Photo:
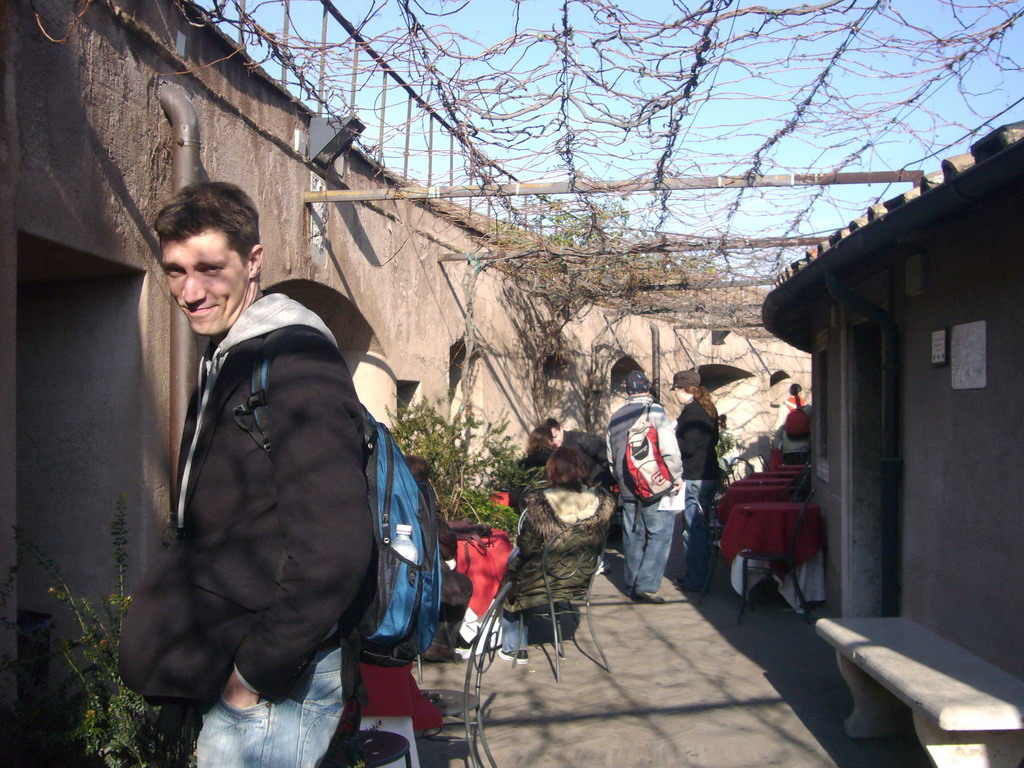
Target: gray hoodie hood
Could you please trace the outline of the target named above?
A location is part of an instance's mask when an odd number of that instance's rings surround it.
[[[230,349],[247,340],[261,336],[284,327],[300,325],[312,327],[322,333],[337,347],[337,341],[320,317],[300,303],[282,294],[269,294],[259,298],[245,310],[213,353],[213,358],[226,356]]]
[[[282,294],[271,294],[260,297],[248,307],[231,327],[227,335],[215,349],[208,348],[199,366],[198,399],[198,411],[195,431],[183,471],[177,510],[177,521],[179,532],[184,527],[184,510],[194,454],[203,425],[203,420],[209,398],[223,364],[231,350],[242,342],[265,335],[281,328],[292,326],[308,326],[320,332],[337,348],[337,341],[320,317],[300,303]]]

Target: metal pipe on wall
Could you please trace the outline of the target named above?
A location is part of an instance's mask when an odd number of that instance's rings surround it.
[[[660,376],[661,364],[660,341],[660,329],[655,323],[650,324],[652,347],[652,357],[651,390],[653,395],[656,400],[660,400]]]
[[[177,495],[178,469],[180,442],[191,386],[195,379],[196,367],[195,340],[187,321],[177,305],[172,303],[170,308],[169,341],[170,353],[169,436],[170,484],[172,499]],[[169,81],[161,80],[158,86],[159,101],[172,127],[173,134],[172,157],[172,184],[174,193],[201,178],[199,123],[197,111],[185,90]]]
[[[902,469],[899,440],[899,330],[897,324],[887,312],[859,295],[843,284],[831,269],[824,272],[827,290],[841,306],[860,314],[878,327],[882,336],[882,443],[880,461],[881,616],[899,616],[901,589],[900,564],[900,488]]]

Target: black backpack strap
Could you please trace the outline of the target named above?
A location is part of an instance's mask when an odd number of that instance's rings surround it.
[[[261,356],[254,361],[250,385],[250,394],[245,403],[235,407],[232,413],[237,424],[250,435],[257,445],[269,455],[271,451],[267,389],[270,360]]]

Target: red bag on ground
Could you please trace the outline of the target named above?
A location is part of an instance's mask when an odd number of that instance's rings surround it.
[[[769,466],[769,471],[778,471],[783,465],[783,459],[781,451],[777,448],[773,446],[770,451]]]

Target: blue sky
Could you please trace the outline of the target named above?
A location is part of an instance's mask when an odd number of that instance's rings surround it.
[[[688,99],[680,99],[695,58],[691,47],[702,37],[700,23],[672,24],[697,5],[667,0],[620,0],[618,9],[599,0],[571,0],[567,6],[571,35],[562,26],[563,3],[543,0],[408,0],[406,15],[399,0],[355,0],[335,5],[424,97],[443,113],[442,97],[454,100],[456,116],[477,128],[475,145],[521,181],[564,177],[569,170],[597,179],[619,180],[652,174],[670,142],[666,133],[674,120],[680,129],[664,166],[668,175],[698,175],[915,169],[935,171],[943,157],[961,152],[992,127],[1024,119],[1024,105],[1013,103],[1024,94],[1024,19],[980,46],[970,36],[1023,13],[1024,0],[871,0],[848,0],[820,13],[775,20],[752,14],[723,19],[712,28],[706,59]],[[868,204],[908,189],[906,185],[860,185],[810,189],[745,190],[738,205],[736,192],[673,193],[664,212],[651,195],[634,196],[627,204],[640,211],[653,204],[650,214],[668,232],[760,236],[829,232],[862,213]],[[395,86],[388,88],[386,110],[381,110],[383,75],[360,56],[355,103],[350,105],[352,49],[343,30],[331,19],[327,38],[334,43],[328,68],[328,108],[342,115],[354,109],[367,125],[360,143],[371,153],[379,150],[383,117],[383,162],[401,173],[405,163],[407,100]],[[292,34],[319,42],[322,14],[320,0],[291,0]],[[427,182],[428,122],[416,108],[410,134],[410,176]],[[466,184],[464,156],[456,158],[454,178],[449,180],[448,138],[437,132],[430,182]],[[282,2],[248,3],[267,30],[280,31],[284,19]],[[422,55],[407,62],[408,39],[402,38],[410,13],[424,26]],[[718,1],[724,12],[749,10],[754,3]],[[640,111],[644,102],[676,101],[672,108]],[[272,76],[280,76],[279,64],[266,64]],[[569,137],[576,141],[571,155],[563,150]],[[640,115],[644,118],[626,128],[622,123]]]

